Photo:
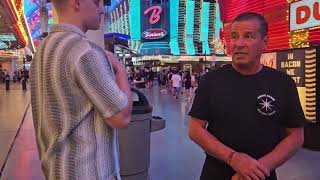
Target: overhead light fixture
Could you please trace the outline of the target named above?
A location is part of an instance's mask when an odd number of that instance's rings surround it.
[[[0,40],[3,41],[16,41],[16,40],[15,36],[11,33],[1,33],[0,36]]]
[[[7,49],[8,47],[8,45],[0,40],[0,49]]]

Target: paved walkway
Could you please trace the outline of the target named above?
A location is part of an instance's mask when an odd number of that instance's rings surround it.
[[[7,160],[9,152],[11,149],[15,138],[17,134],[30,101],[30,93],[27,91],[25,92],[19,89],[19,84],[12,85],[10,91],[6,91],[3,83],[0,83],[0,169],[0,175],[1,175],[4,165]]]
[[[151,180],[198,180],[204,159],[204,153],[199,147],[189,140],[187,133],[187,129],[188,119],[186,115],[190,107],[191,102],[182,98],[176,100],[165,93],[160,93],[157,87],[152,90],[143,90],[154,108],[153,115],[158,115],[167,120],[166,129],[151,133],[151,161],[150,168]],[[35,141],[32,120],[31,108],[29,108],[11,152],[9,156],[0,180],[42,180],[38,156]],[[293,158],[278,169],[278,174],[279,180],[320,180],[320,172],[318,169],[320,166],[320,152],[316,152],[302,149]]]

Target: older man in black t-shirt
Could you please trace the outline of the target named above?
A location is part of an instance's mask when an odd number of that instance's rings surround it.
[[[289,159],[302,145],[304,140],[303,131],[305,120],[294,81],[288,75],[260,64],[261,51],[267,46],[267,36],[268,26],[266,21],[261,15],[254,13],[245,13],[240,15],[231,23],[231,33],[232,65],[227,65],[215,71],[207,73],[201,81],[197,90],[192,108],[189,114],[191,118],[189,128],[190,138],[200,146],[207,154],[200,180],[277,180],[275,169]]]

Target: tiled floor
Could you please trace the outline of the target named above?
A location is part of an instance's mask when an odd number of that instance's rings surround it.
[[[18,90],[18,84],[12,85],[12,89],[9,91],[4,90],[4,84],[0,82],[0,168],[2,168],[15,137],[20,126],[24,115],[28,105],[30,101],[30,92],[23,92],[22,90]]]
[[[204,158],[204,153],[199,147],[189,140],[187,133],[187,129],[188,119],[186,115],[190,107],[190,101],[181,98],[177,101],[165,93],[160,93],[158,87],[151,90],[143,90],[154,108],[153,115],[158,115],[162,117],[166,120],[166,128],[162,130],[152,133],[151,140],[151,157],[150,172],[152,180],[197,180],[199,176]],[[34,134],[32,122],[32,115],[29,109],[25,120],[14,146],[4,170],[3,174],[0,179],[7,180],[42,180],[36,146],[34,139]],[[279,180],[320,180],[320,171],[318,170],[320,166],[320,152],[316,152],[302,149],[288,162],[278,169],[278,174]]]
[[[27,112],[26,117],[16,140],[15,141],[12,151],[10,153],[8,160],[6,164],[2,175],[0,180],[42,180],[42,176],[41,174],[37,148],[36,146],[34,128],[33,128],[31,108],[29,108]]]

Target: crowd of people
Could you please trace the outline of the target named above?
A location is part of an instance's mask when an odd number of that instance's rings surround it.
[[[28,82],[29,76],[29,70],[25,69],[25,68],[14,71],[13,75],[10,75],[10,72],[8,70],[0,68],[0,79],[1,77],[0,84],[1,82],[6,84],[6,90],[10,90],[10,82],[12,81],[14,83],[21,82],[22,84],[22,88],[23,90],[27,90],[26,87],[26,82]]]
[[[137,68],[131,70],[128,76],[130,81],[132,85],[139,89],[143,88],[150,89],[154,86],[154,81],[157,81],[161,92],[163,93],[167,92],[171,94],[175,99],[179,99],[179,95],[185,93],[186,95],[186,99],[191,99],[192,95],[196,89],[197,85],[200,80],[209,70],[208,68],[200,72],[195,73],[191,73],[189,70],[185,70],[185,71],[175,67],[165,67],[161,70],[157,72],[153,68],[149,67],[141,68],[137,67]]]
[[[5,83],[6,80],[10,80],[10,81],[12,80],[15,84],[15,82],[19,82],[24,79],[25,77],[27,81],[29,78],[29,70],[25,69],[21,69],[14,71],[13,75],[11,76],[9,71],[8,71],[5,69],[0,69],[1,82]]]

